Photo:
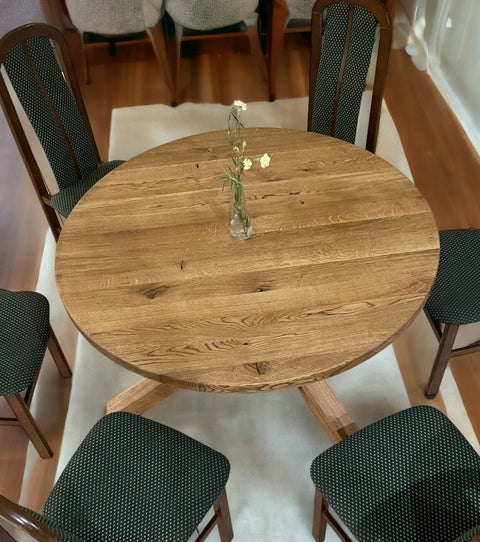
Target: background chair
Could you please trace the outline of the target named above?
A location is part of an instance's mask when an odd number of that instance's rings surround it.
[[[480,527],[480,457],[454,425],[439,411],[431,407],[422,406],[407,409],[370,425],[331,447],[314,460],[311,467],[311,476],[316,488],[314,514],[313,536],[317,542],[324,541],[327,521],[344,541],[352,540],[352,534],[360,542],[370,542],[374,540],[394,542],[415,541],[456,542],[471,540]]]
[[[175,41],[173,61],[173,79],[177,97],[178,96],[181,53],[181,40],[196,39],[207,36],[223,37],[227,34],[231,36],[237,34],[247,34],[250,43],[251,53],[257,57],[262,66],[264,62],[258,34],[258,15],[255,11],[258,5],[258,0],[244,0],[233,2],[226,2],[222,0],[166,0],[166,11],[173,21],[175,29]]]
[[[171,94],[172,104],[176,104],[177,100],[167,56],[165,37],[163,27],[164,4],[163,0],[118,0],[114,2],[108,0],[66,0],[66,6],[70,20],[82,36],[84,70],[86,83],[90,82],[87,56],[85,50],[84,44],[100,37],[108,41],[111,55],[115,55],[115,42],[127,39],[148,36],[152,44],[160,70],[165,74],[167,85]]]
[[[378,28],[378,48],[373,55],[375,70],[366,144],[366,149],[374,153],[375,149],[383,94],[391,43],[392,29],[390,15],[381,0],[319,0],[315,3],[312,13],[312,32],[308,130],[335,137],[354,143],[356,134],[361,101],[374,48]]]
[[[35,386],[47,347],[50,351],[62,377],[70,377],[72,373],[61,348],[49,324],[49,301],[41,294],[34,292],[11,292],[0,289],[0,395],[5,399],[17,418],[0,418],[0,425],[22,425],[39,454],[43,458],[51,457],[53,453],[31,414],[29,408]]]
[[[34,540],[57,540],[82,542],[114,540],[120,542],[133,540],[187,542],[213,504],[214,514],[197,540],[202,541],[217,524],[222,542],[231,542],[233,535],[225,488],[230,468],[228,460],[221,454],[178,431],[153,421],[125,412],[118,412],[106,416],[94,426],[64,469],[48,498],[41,515],[18,506],[3,497],[0,498],[0,539],[3,528],[18,533],[34,533]]]
[[[276,84],[278,63],[284,40],[284,36],[286,32],[309,32],[311,29],[312,8],[316,0],[273,0],[268,3],[267,25],[268,27],[267,33],[268,41],[268,67],[269,97],[270,101],[274,101],[276,97]]]
[[[451,357],[480,351],[480,340],[466,346],[454,349],[454,343],[460,326],[473,323],[480,322],[480,303],[479,299],[480,285],[480,230],[476,229],[440,231],[440,260],[436,278],[429,298],[425,306],[425,312],[439,342],[439,346],[425,391],[425,397],[434,398],[438,392],[448,361]]]
[[[101,162],[65,40],[60,31],[48,25],[35,23],[26,25],[11,31],[0,40],[0,62],[4,69],[0,73],[0,100],[8,122],[30,175],[55,239],[60,235],[63,217],[67,217],[79,199],[100,179],[123,161]],[[49,187],[47,173],[41,167],[41,156],[33,151],[26,124],[20,120],[22,112],[17,109],[19,102],[36,134],[50,165],[58,191]]]

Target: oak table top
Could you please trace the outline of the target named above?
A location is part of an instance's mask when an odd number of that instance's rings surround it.
[[[79,202],[64,225],[56,250],[56,281],[66,309],[83,335],[108,357],[142,376],[176,387],[215,392],[254,392],[306,386],[357,365],[389,344],[405,329],[423,306],[435,278],[439,249],[438,232],[429,207],[414,185],[395,168],[377,156],[341,140],[299,130],[252,128],[243,131],[249,157],[270,153],[271,167],[262,170],[256,163],[244,176],[244,190],[254,232],[249,240],[234,240],[228,233],[233,195],[228,188],[222,193],[220,177],[231,159],[224,130],[177,140],[145,152],[123,164],[98,182]]]

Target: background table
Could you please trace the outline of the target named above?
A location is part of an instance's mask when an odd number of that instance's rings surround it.
[[[229,238],[232,192],[221,190],[221,179],[231,154],[224,132],[212,132],[178,140],[135,157],[106,176],[85,195],[67,220],[57,246],[56,265],[57,284],[68,313],[85,337],[111,359],[146,378],[110,402],[106,410],[124,409],[140,413],[179,387],[214,392],[259,392],[296,386],[335,441],[356,428],[324,379],[356,365],[385,347],[408,325],[422,307],[432,285],[438,261],[438,234],[430,209],[415,187],[397,170],[377,156],[345,142],[316,134],[291,129],[244,129],[248,154],[252,157],[268,152],[272,158],[270,167],[263,170],[257,164],[244,175],[245,192],[255,234],[245,242]]]

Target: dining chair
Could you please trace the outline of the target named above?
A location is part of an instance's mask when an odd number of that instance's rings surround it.
[[[270,101],[274,101],[276,97],[276,85],[278,64],[280,55],[283,45],[285,33],[298,32],[310,32],[311,26],[312,8],[317,0],[272,0],[268,2],[267,23],[268,76],[269,90],[269,97]]]
[[[447,417],[437,409],[427,406],[409,408],[367,426],[334,445],[318,456],[311,465],[311,477],[315,486],[313,537],[317,542],[324,541],[327,521],[343,541],[371,542],[376,541],[401,542],[407,541],[468,542],[480,534],[480,457],[467,440]]]
[[[13,30],[0,39],[0,64],[5,68],[0,71],[0,101],[11,130],[28,171],[55,239],[59,236],[63,222],[80,198],[100,179],[123,162],[118,160],[105,163],[101,162],[65,40],[60,31],[49,25],[33,22]],[[48,166],[53,174],[54,180],[49,180]],[[38,139],[36,143],[32,138],[32,128]]]
[[[436,278],[429,297],[424,308],[425,313],[439,342],[439,345],[428,382],[425,388],[425,396],[430,399],[435,397],[438,391],[449,360],[452,357],[480,351],[480,339],[466,346],[453,348],[460,326],[480,322],[480,305],[478,293],[480,289],[480,261],[478,255],[480,251],[480,229],[457,229],[440,231],[440,259]]]
[[[175,35],[175,42],[172,48],[174,55],[171,63],[173,67],[173,82],[178,97],[179,93],[181,48],[182,41],[191,40],[208,37],[221,37],[246,34],[249,40],[252,55],[256,57],[263,67],[264,63],[258,32],[258,14],[256,10],[258,6],[258,0],[244,0],[233,2],[226,2],[222,0],[171,0],[166,0],[165,4],[167,13],[173,22]]]
[[[150,40],[160,69],[165,75],[166,82],[171,95],[172,106],[176,104],[175,90],[167,54],[165,37],[163,25],[164,5],[164,0],[118,0],[114,2],[108,0],[65,0],[68,16],[73,24],[82,36],[82,56],[86,83],[90,82],[89,66],[84,43],[101,39],[108,41],[110,55],[115,56],[115,43],[119,41],[143,38],[146,34]]]
[[[375,66],[375,71],[369,116],[366,149],[374,153],[375,149],[387,68],[391,44],[392,30],[391,18],[387,9],[381,0],[317,0],[312,10],[312,31],[308,124],[308,130],[341,139],[353,143],[355,142],[361,102],[371,61]]]
[[[9,291],[0,289],[0,396],[4,397],[15,416],[14,418],[0,418],[0,425],[21,425],[24,429],[41,457],[46,458],[52,457],[53,453],[46,440],[32,416],[29,408],[37,380],[43,361],[47,346],[62,377],[70,377],[72,373],[49,322],[49,304],[47,299],[37,292],[23,291]]]
[[[52,489],[41,515],[18,505],[0,496],[0,540],[3,529],[15,533],[12,540],[20,540],[19,535],[27,533],[37,541],[94,542],[114,541],[119,542],[142,541],[187,542],[212,507],[214,512],[197,539],[202,542],[216,525],[222,542],[232,541],[233,533],[225,487],[229,474],[230,466],[228,460],[220,453],[174,429],[140,416],[125,412],[116,412],[107,415],[96,423],[73,455]]]

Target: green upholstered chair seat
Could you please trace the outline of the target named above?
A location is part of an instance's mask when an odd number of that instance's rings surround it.
[[[49,323],[49,305],[47,299],[39,293],[19,291],[21,292],[0,292],[0,396],[16,394],[28,388],[34,381],[40,369],[45,353],[50,332]]]
[[[102,164],[92,172],[77,181],[70,184],[52,196],[51,201],[52,207],[63,216],[67,218],[74,207],[85,193],[98,181],[115,168],[125,162],[120,160],[116,160]]]
[[[422,406],[407,409],[360,430],[318,456],[312,463],[311,476],[317,488],[354,536],[362,542],[411,542],[450,542],[480,523],[480,458],[456,427],[439,411],[431,407]]]
[[[230,466],[228,460],[221,454],[178,431],[142,417],[124,412],[118,412],[106,416],[95,425],[69,462],[54,487],[46,503],[42,517],[62,537],[66,533],[84,542],[178,541],[187,541],[222,491],[228,478]],[[60,524],[63,534],[57,530]]]
[[[480,229],[464,229],[462,230],[450,230],[440,231],[440,260],[437,275],[429,298],[424,308],[434,320],[444,323],[461,325],[480,321]]]

